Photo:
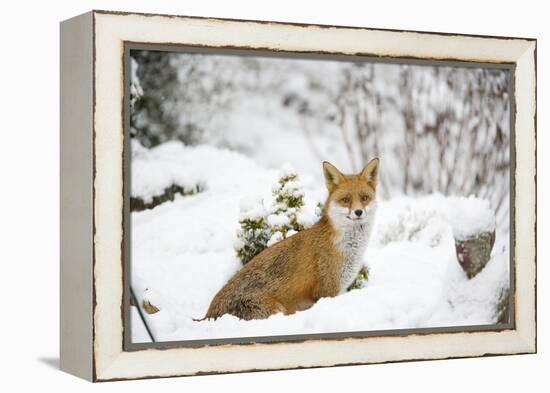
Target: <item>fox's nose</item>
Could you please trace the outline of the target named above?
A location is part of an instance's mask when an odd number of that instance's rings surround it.
[[[355,215],[358,217],[360,217],[362,215],[363,211],[362,209],[356,209],[355,211]]]

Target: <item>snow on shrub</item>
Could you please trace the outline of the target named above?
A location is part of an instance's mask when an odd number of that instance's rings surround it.
[[[240,227],[237,232],[237,238],[234,247],[240,260],[245,264],[261,251],[267,247],[268,240],[270,239],[270,230],[266,218],[266,210],[263,203],[263,199],[252,197],[241,200],[239,221]]]
[[[306,223],[303,216],[299,214],[304,206],[304,192],[298,180],[298,175],[290,165],[284,165],[280,171],[278,183],[273,185],[272,192],[274,197],[274,201],[269,215],[267,219],[271,234],[268,244],[270,246],[304,229]]]
[[[318,219],[318,215],[312,217],[303,210],[305,205],[304,198],[305,194],[298,178],[298,173],[288,164],[281,167],[277,183],[272,186],[273,201],[270,207],[266,208],[261,198],[246,198],[241,205],[241,214],[239,220],[240,227],[237,233],[237,240],[235,244],[235,250],[244,265],[264,249],[312,225]]]

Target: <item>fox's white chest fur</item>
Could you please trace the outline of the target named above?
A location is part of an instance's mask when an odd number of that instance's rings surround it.
[[[340,215],[335,215],[331,217],[337,231],[337,235],[335,239],[335,246],[340,250],[344,257],[344,261],[341,274],[340,285],[340,293],[344,293],[352,283],[363,265],[363,256],[370,238],[374,221],[376,210],[376,203],[372,202],[365,210],[365,218],[360,221],[353,221]]]

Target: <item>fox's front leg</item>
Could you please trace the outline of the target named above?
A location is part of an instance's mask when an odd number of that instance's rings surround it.
[[[326,297],[333,297],[337,296],[340,292],[341,280],[341,273],[334,264],[324,263],[325,268],[319,270],[319,278],[317,281],[317,285],[312,294],[313,299],[313,303],[317,302],[319,298]]]

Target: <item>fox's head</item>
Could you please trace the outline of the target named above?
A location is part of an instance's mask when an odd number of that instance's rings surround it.
[[[331,219],[341,222],[363,222],[369,217],[369,213],[375,209],[375,202],[379,160],[376,158],[370,161],[362,170],[359,174],[347,175],[342,174],[335,166],[325,161],[323,164],[323,170],[326,184],[329,194],[325,207],[325,211]]]

